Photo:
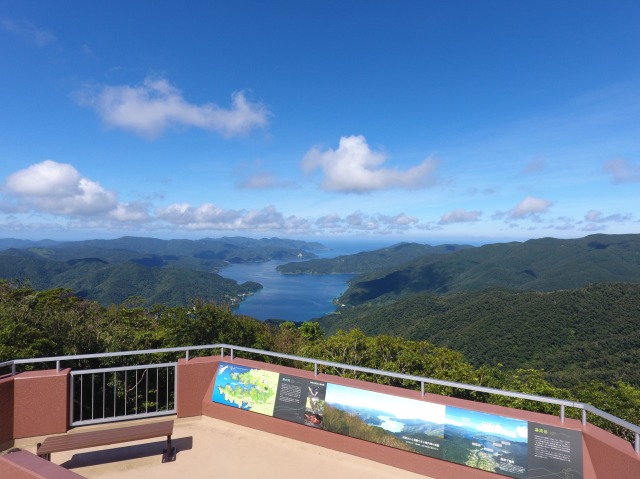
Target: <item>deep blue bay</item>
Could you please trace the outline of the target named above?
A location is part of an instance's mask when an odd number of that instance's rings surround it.
[[[240,283],[247,281],[254,281],[263,285],[263,289],[246,298],[235,311],[239,314],[250,316],[260,320],[275,319],[294,321],[308,321],[333,312],[337,309],[333,301],[346,290],[348,281],[356,275],[351,274],[303,275],[281,274],[276,270],[277,266],[288,263],[291,261],[271,261],[263,263],[234,264],[224,268],[218,273],[223,277],[233,279]],[[325,251],[314,251],[319,257],[328,258],[381,248],[393,243],[358,243],[327,245],[329,249]]]

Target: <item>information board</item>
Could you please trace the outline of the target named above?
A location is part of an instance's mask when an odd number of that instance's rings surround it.
[[[396,448],[519,479],[583,479],[581,432],[512,418],[350,387],[228,363],[221,362],[218,367],[212,398],[214,402]]]

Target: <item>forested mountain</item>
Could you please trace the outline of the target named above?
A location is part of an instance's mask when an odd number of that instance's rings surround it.
[[[19,239],[13,238],[0,238],[0,251],[12,248],[45,247],[55,245],[60,242],[45,239],[36,241]]]
[[[401,243],[384,248],[362,252],[351,255],[342,255],[335,258],[325,259],[314,259],[285,264],[277,267],[278,271],[288,274],[363,274],[403,264],[414,259],[428,254],[437,255],[449,253],[473,247],[468,245],[445,244],[436,246],[414,243]]]
[[[235,281],[221,277],[215,272],[229,263],[262,262],[273,259],[314,258],[312,251],[324,248],[321,244],[275,238],[259,240],[241,237],[195,240],[163,240],[151,238],[125,237],[113,240],[93,240],[72,242],[27,244],[25,248],[13,248],[0,251],[0,278],[11,280],[27,280],[36,289],[69,288],[79,296],[97,301],[103,305],[118,304],[130,297],[138,296],[145,305],[159,303],[170,305],[185,305],[197,298],[232,305],[245,295],[262,288],[259,283],[249,282],[239,285]],[[0,244],[15,245],[15,240],[0,240]]]
[[[506,288],[533,291],[550,291],[580,287],[591,283],[612,282],[640,282],[640,235],[592,235],[579,239],[559,239],[549,238],[530,240],[523,243],[501,243],[457,250],[449,254],[429,254],[415,258],[404,264],[362,275],[351,281],[348,289],[338,301],[343,304],[358,305],[369,301],[392,300],[406,295],[424,292],[482,291],[491,288]]]
[[[240,237],[207,238],[198,240],[165,240],[141,237],[123,237],[118,239],[108,240],[91,240],[32,245],[22,248],[5,248],[4,254],[19,255],[43,258],[55,261],[64,261],[89,258],[97,258],[113,264],[131,261],[144,265],[165,267],[176,266],[205,271],[212,271],[231,263],[262,262],[276,259],[281,260],[305,258],[315,258],[313,251],[326,248],[318,243],[276,238],[255,239]],[[0,252],[3,248],[1,246],[5,240],[0,240]],[[8,240],[5,244],[13,244]]]
[[[114,264],[110,264],[101,259],[91,258],[63,261],[54,261],[41,258],[0,254],[0,278],[28,281],[34,288],[44,290],[60,287],[69,288],[78,296],[96,301],[104,305],[119,304],[131,297],[139,297],[142,304],[149,306],[158,303],[169,305],[187,305],[191,300],[199,298],[233,306],[244,295],[252,293],[262,288],[259,283],[249,282],[239,285],[236,281],[224,278],[217,274],[175,267],[169,268],[150,267],[131,261]]]
[[[369,335],[387,334],[411,340],[423,340],[459,351],[476,366],[501,364],[510,369],[525,368],[544,369],[550,382],[560,386],[575,385],[583,381],[598,380],[609,383],[622,379],[640,387],[640,284],[610,283],[591,285],[578,289],[549,292],[527,292],[508,290],[492,290],[441,294],[423,293],[405,297],[397,301],[378,306],[369,304],[343,309],[339,312],[316,320],[327,334],[333,334],[338,330],[358,329]]]

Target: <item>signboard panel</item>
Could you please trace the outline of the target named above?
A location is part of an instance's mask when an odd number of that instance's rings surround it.
[[[218,368],[212,398],[214,402],[337,433],[519,479],[582,479],[582,436],[580,432],[511,418],[386,394],[243,366],[221,362]]]
[[[578,431],[529,422],[529,466],[530,476],[542,479],[552,478],[573,479],[579,479],[583,478],[582,457],[582,434]]]
[[[528,425],[526,421],[454,407],[447,407],[445,418],[445,443],[443,459],[476,468],[516,478],[527,479],[528,447]]]
[[[324,429],[330,431],[434,457],[440,458],[444,432],[445,406],[366,390],[332,384],[327,384]]]

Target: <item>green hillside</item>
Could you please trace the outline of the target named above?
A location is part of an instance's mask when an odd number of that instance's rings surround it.
[[[610,282],[640,282],[640,235],[592,235],[584,238],[570,240],[547,238],[518,243],[495,244],[458,250],[446,255],[427,255],[421,256],[399,266],[363,275],[351,281],[349,288],[340,298],[340,303],[354,305],[376,300],[387,300],[421,292],[481,291],[491,288],[504,288],[533,291],[550,291],[580,287],[591,283]]]
[[[341,312],[317,320],[327,334],[357,328],[369,335],[387,334],[413,340],[425,340],[437,345],[460,351],[476,366],[501,364],[508,369],[525,368],[544,369],[549,380],[558,385],[574,385],[581,381],[598,380],[609,383],[622,379],[640,387],[640,284],[622,283],[608,283],[591,285],[576,289],[551,292],[527,292],[508,290],[493,290],[442,294],[421,293],[382,305],[367,304],[352,308],[344,308]]]
[[[8,279],[27,280],[34,288],[42,290],[62,287],[71,289],[81,297],[94,300],[104,305],[120,304],[130,297],[136,296],[142,298],[142,303],[148,305],[159,303],[170,305],[187,305],[191,299],[198,298],[233,305],[244,295],[252,293],[261,288],[261,284],[250,282],[239,285],[236,281],[224,278],[217,274],[183,268],[155,268],[131,262],[112,264],[97,258],[92,258],[64,261],[56,261],[28,256],[4,254],[0,253],[0,278]]]
[[[429,254],[437,255],[450,253],[473,247],[466,245],[455,245],[451,244],[435,246],[413,243],[402,243],[371,251],[362,252],[351,255],[344,255],[333,258],[314,259],[285,264],[278,267],[278,271],[288,274],[364,274],[402,264],[419,257]]]
[[[97,301],[103,305],[118,304],[130,297],[137,296],[147,305],[158,303],[169,305],[185,305],[196,298],[234,305],[244,296],[261,288],[260,283],[250,282],[240,285],[217,274],[220,269],[232,263],[259,262],[316,257],[312,251],[325,248],[320,244],[277,238],[252,239],[240,237],[194,240],[166,240],[136,237],[125,237],[112,240],[92,240],[72,242],[31,242],[9,239],[0,241],[0,278],[11,280],[28,280],[36,289],[69,288],[82,297]]]

